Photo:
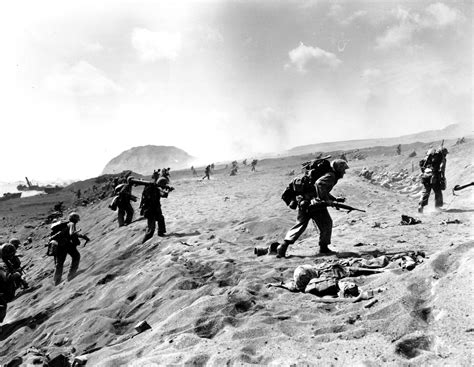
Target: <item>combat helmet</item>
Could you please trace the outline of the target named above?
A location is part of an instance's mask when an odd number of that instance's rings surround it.
[[[1,253],[2,257],[10,258],[11,257],[16,254],[16,249],[14,245],[10,243],[5,243],[1,248]]]
[[[68,218],[70,222],[77,223],[80,219],[80,217],[78,213],[74,212],[73,212],[71,213],[70,213]]]
[[[14,245],[16,250],[19,247],[21,243],[19,239],[15,238],[11,238],[9,241],[9,243],[13,245],[13,247]]]
[[[342,178],[345,173],[346,169],[350,168],[349,167],[346,161],[342,159],[336,159],[331,162],[331,166],[338,176]]]

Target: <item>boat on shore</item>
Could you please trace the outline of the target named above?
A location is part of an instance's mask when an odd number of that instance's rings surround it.
[[[0,201],[4,201],[16,198],[20,198],[22,193],[20,192],[18,193],[4,193],[3,196],[0,197]]]
[[[51,194],[62,190],[63,188],[62,186],[54,185],[56,186],[49,185],[43,186],[37,185],[33,185],[29,180],[27,177],[25,177],[27,185],[25,185],[21,184],[17,186],[17,190],[22,191],[43,191],[47,194]]]

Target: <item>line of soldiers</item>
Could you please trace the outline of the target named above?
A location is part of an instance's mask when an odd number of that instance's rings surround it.
[[[156,228],[156,223],[158,228],[157,232],[158,236],[163,237],[166,233],[166,226],[161,207],[161,198],[166,198],[170,192],[175,189],[169,185],[170,179],[170,168],[160,170],[155,170],[152,175],[152,182],[147,181],[137,180],[133,177],[129,176],[126,183],[121,185],[117,186],[116,191],[115,204],[118,210],[118,221],[119,227],[129,225],[132,221],[134,210],[132,206],[131,201],[137,202],[137,197],[132,194],[132,190],[133,186],[144,186],[139,207],[141,215],[147,219],[147,228],[142,244],[152,237]]]

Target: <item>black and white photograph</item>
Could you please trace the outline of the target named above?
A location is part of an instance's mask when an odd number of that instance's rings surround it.
[[[102,367],[131,366],[472,366],[474,339],[474,245],[473,2],[465,0],[42,0],[5,1],[0,12],[0,90],[2,101],[0,115],[0,366]]]

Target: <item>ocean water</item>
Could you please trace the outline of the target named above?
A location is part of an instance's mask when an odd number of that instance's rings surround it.
[[[18,190],[16,188],[16,186],[20,183],[8,183],[0,182],[0,196],[7,192],[14,193],[18,192]]]
[[[0,182],[0,196],[3,196],[4,193],[15,193],[19,192],[16,187],[18,187],[16,186],[22,182],[8,183]],[[33,191],[23,191],[21,197],[26,197],[33,196],[41,194],[46,194],[42,191],[37,191],[31,190]]]

